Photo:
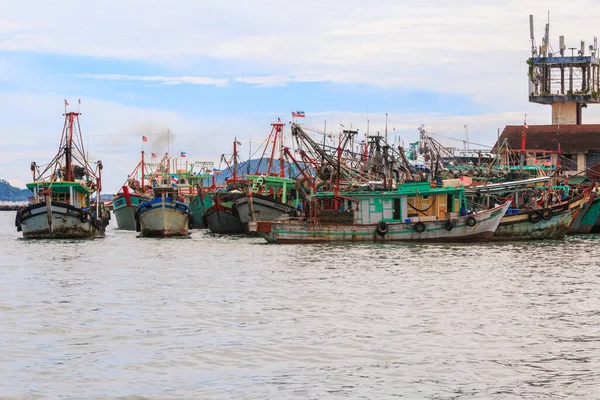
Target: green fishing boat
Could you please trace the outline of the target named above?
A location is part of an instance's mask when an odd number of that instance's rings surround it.
[[[29,239],[65,239],[92,238],[104,236],[105,228],[109,224],[110,215],[100,200],[102,163],[98,161],[94,170],[89,163],[84,150],[78,112],[65,112],[65,121],[58,153],[43,169],[34,162],[30,163],[34,180],[26,185],[33,194],[30,205],[17,213],[15,224],[18,231],[23,231],[23,237]],[[96,194],[95,205],[92,199],[92,194]]]

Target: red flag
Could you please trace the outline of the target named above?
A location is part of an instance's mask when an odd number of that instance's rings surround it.
[[[146,136],[142,136],[142,142],[147,142],[148,141]]]
[[[158,156],[154,153],[151,154],[152,158],[156,158]]]

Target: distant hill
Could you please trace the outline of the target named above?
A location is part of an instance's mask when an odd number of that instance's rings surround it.
[[[238,167],[238,173],[241,175],[254,174],[260,162],[260,167],[257,172],[261,174],[266,174],[268,169],[268,159],[263,159],[255,159],[247,161],[241,162]],[[229,170],[225,166],[221,165],[222,170],[220,174],[216,176],[216,184],[223,184],[227,178],[231,177],[232,175]],[[298,172],[297,168],[286,161],[285,164],[285,168],[286,176],[290,175],[290,167],[292,167],[292,174],[297,175],[299,171]],[[271,172],[278,173],[280,172],[279,163],[279,159],[273,163],[273,168]]]
[[[102,193],[100,197],[102,201],[111,201],[114,199],[115,195],[113,194],[108,194]],[[94,194],[91,199],[93,200],[91,201],[95,201],[96,197],[96,195]]]
[[[29,197],[33,195],[32,192],[27,189],[21,189],[14,187],[4,180],[0,178],[0,201],[12,201],[14,202],[27,201]]]

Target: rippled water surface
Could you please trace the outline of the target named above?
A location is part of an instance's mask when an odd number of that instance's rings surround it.
[[[265,399],[298,398],[527,399],[600,398],[600,236],[577,236],[561,242],[456,245],[268,245],[258,238],[226,238],[195,230],[189,239],[141,239],[134,233],[109,229],[106,238],[92,241],[24,241],[14,227],[14,212],[0,212],[0,397],[31,398]]]

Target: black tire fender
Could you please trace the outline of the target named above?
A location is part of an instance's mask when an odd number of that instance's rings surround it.
[[[552,209],[548,208],[544,209],[543,209],[541,213],[541,217],[545,220],[549,220],[553,217],[553,213]]]
[[[389,229],[389,227],[387,223],[383,221],[382,221],[378,223],[377,227],[377,231],[379,235],[384,236],[386,235]]]
[[[15,225],[17,229],[17,232],[21,232],[22,230],[21,223],[23,219],[22,216],[22,211],[20,210],[18,210],[16,214],[15,221]]]
[[[445,223],[444,227],[447,231],[451,231],[452,230],[454,226],[454,222],[450,220],[447,220]]]
[[[426,228],[424,223],[421,222],[417,222],[414,226],[414,228],[415,232],[420,233],[424,232]]]
[[[469,216],[466,221],[466,224],[471,227],[474,227],[476,225],[477,221],[473,216]]]
[[[531,223],[538,223],[541,219],[542,217],[540,212],[536,210],[534,210],[530,212],[529,211],[528,218]]]

